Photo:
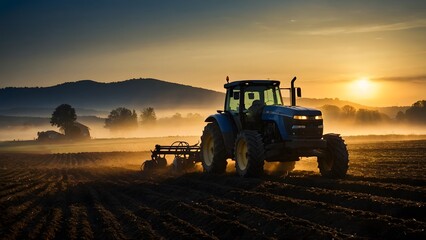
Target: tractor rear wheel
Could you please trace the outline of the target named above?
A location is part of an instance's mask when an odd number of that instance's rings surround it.
[[[211,173],[224,173],[226,169],[227,163],[227,159],[225,146],[221,131],[219,127],[216,122],[212,122],[207,124],[204,129],[203,133],[201,137],[201,143],[200,147],[201,151],[200,153],[204,172]]]
[[[255,177],[259,176],[263,174],[264,166],[264,146],[262,137],[257,131],[243,130],[237,137],[235,145],[235,162],[236,170],[239,175],[243,177]]]
[[[335,178],[345,178],[349,165],[349,157],[346,145],[343,139],[337,134],[324,134],[323,139],[327,141],[327,146],[324,155],[318,157],[318,167],[322,176],[326,177]]]

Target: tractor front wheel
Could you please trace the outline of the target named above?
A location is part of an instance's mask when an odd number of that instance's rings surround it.
[[[201,151],[200,153],[202,161],[202,165],[205,172],[210,173],[224,173],[226,169],[227,163],[227,159],[225,146],[221,131],[219,127],[216,122],[212,122],[207,124],[204,129],[203,134],[201,137],[201,146],[200,144]]]
[[[235,145],[235,160],[236,170],[239,175],[243,177],[257,177],[263,174],[264,166],[264,146],[261,135],[255,131],[243,130],[237,137]]]
[[[346,145],[343,139],[337,134],[324,134],[323,139],[327,141],[327,146],[323,155],[318,157],[318,167],[322,176],[326,177],[335,178],[345,178],[349,165],[349,156]]]

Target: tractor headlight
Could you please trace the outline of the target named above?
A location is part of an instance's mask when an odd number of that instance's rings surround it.
[[[323,120],[322,115],[318,115],[320,116],[315,116],[315,120],[322,120],[322,118]]]
[[[296,115],[293,117],[293,119],[298,120],[307,120],[308,118],[308,116]]]

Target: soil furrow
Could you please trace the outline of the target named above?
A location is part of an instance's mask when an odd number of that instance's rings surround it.
[[[93,186],[87,186],[87,191],[89,198],[90,203],[88,207],[89,213],[88,211],[91,225],[95,232],[95,236],[105,239],[126,239],[123,233],[121,225],[117,221],[114,215],[103,206],[102,201],[98,193]]]
[[[25,232],[32,230],[34,224],[33,223],[36,219],[40,218],[43,216],[42,211],[43,210],[41,206],[37,206],[33,208],[19,219],[13,219],[17,222],[15,222],[11,224],[6,224],[9,226],[5,232],[4,231],[4,236],[0,236],[0,239],[6,239],[10,240],[15,239],[22,239],[27,238],[29,237],[25,236]]]
[[[411,236],[416,237],[426,228],[425,224],[421,222],[410,220],[404,220],[376,214],[369,212],[340,207],[319,202],[292,198],[265,193],[261,193],[239,189],[208,182],[191,179],[181,178],[185,183],[180,182],[179,184],[184,184],[201,191],[206,191],[218,197],[227,198],[239,202],[243,204],[247,204],[272,211],[288,214],[290,216],[298,217],[327,226],[337,229],[342,229],[342,232],[349,234],[370,235],[377,237],[394,237],[399,235],[404,231]]]
[[[19,192],[14,194],[11,195],[13,196],[5,196],[5,202],[2,202],[1,207],[3,209],[16,208],[18,209],[27,204],[23,204],[27,202],[32,202],[35,200],[39,200],[51,192],[55,184],[54,182],[43,182],[31,188],[26,188]],[[34,197],[36,196],[37,198]]]
[[[426,183],[422,186],[414,186],[401,184],[389,183],[382,183],[375,181],[367,181],[359,180],[355,181],[347,180],[342,180],[338,181],[332,180],[322,179],[319,177],[314,178],[310,177],[289,177],[279,182],[281,182],[298,186],[310,187],[323,188],[333,190],[341,190],[346,191],[363,193],[370,194],[378,196],[399,198],[408,200],[419,201],[426,201],[426,188],[425,190]]]
[[[141,218],[137,216],[130,210],[126,206],[128,202],[121,202],[115,195],[116,192],[119,192],[119,189],[115,189],[115,191],[111,191],[111,187],[106,188],[101,188],[109,191],[101,191],[102,196],[106,203],[108,203],[109,209],[117,218],[122,224],[124,232],[129,239],[141,239],[139,238],[148,239],[156,239],[156,234],[148,222]]]
[[[219,216],[227,221],[232,222],[236,221],[240,224],[245,225],[250,229],[255,229],[263,234],[270,236],[281,238],[293,238],[304,235],[301,233],[310,234],[314,234],[323,238],[349,238],[351,235],[342,234],[334,229],[319,225],[306,220],[288,216],[285,214],[279,214],[274,212],[226,199],[222,199],[206,192],[197,191],[187,187],[181,187],[177,185],[171,185],[163,184],[159,185],[145,185],[140,188],[149,188],[152,192],[145,192],[157,200],[162,207],[170,211],[176,211],[176,204],[179,208],[188,219],[197,219],[198,224],[202,225],[206,223],[209,228],[216,226],[217,222],[211,220],[213,214]],[[196,212],[209,212],[207,218],[204,216],[189,214]],[[242,237],[240,236],[225,236],[228,237]],[[217,236],[221,238],[224,236]]]
[[[23,181],[32,175],[34,170],[30,170],[27,168],[25,169],[19,169],[18,171],[14,172],[13,171],[11,175],[4,177],[2,177],[1,180],[3,182],[19,182]]]
[[[46,184],[46,182],[44,181],[32,181],[28,183],[11,183],[9,188],[5,190],[0,193],[0,203],[3,203],[7,201],[12,201],[24,194],[32,189],[36,190],[37,189]]]
[[[266,182],[252,190],[254,191],[263,192],[300,199],[316,201],[333,204],[347,208],[373,212],[380,214],[388,215],[400,218],[412,219],[413,218],[422,221],[426,221],[426,207],[424,203],[401,199],[375,196],[370,194],[360,193],[356,193],[348,191],[338,190],[332,190],[314,187],[307,188],[296,185],[282,184],[284,183],[279,184],[275,182]]]
[[[120,194],[114,195],[122,202],[126,202],[127,208],[140,218],[149,223],[153,230],[159,234],[163,237],[167,239],[179,238],[180,239],[211,239],[212,237],[207,235],[203,232],[184,221],[174,216],[167,212],[160,211],[156,209],[149,206],[145,205],[145,202],[123,193],[118,193]]]
[[[149,206],[158,210],[161,211],[167,212],[201,229],[205,232],[210,234],[214,234],[219,238],[246,238],[250,236],[257,238],[263,238],[262,234],[255,228],[251,228],[236,221],[236,219],[229,215],[225,215],[227,216],[216,214],[218,211],[214,211],[215,214],[193,206],[193,204],[177,199],[168,192],[165,194],[154,190],[156,187],[151,188],[143,188],[136,192],[132,192],[132,196],[144,196],[140,199]],[[190,190],[186,194],[190,197]]]
[[[352,150],[350,174],[346,179],[338,180],[322,178],[317,171],[294,171],[284,178],[276,176],[272,170],[260,178],[240,178],[235,175],[235,170],[221,175],[199,173],[199,165],[190,173],[179,173],[168,169],[152,172],[139,172],[140,161],[149,158],[149,153],[104,152],[100,153],[24,154],[0,154],[0,239],[221,239],[302,239],[346,239],[350,238],[385,239],[426,239],[426,211],[426,177],[424,163],[424,141],[415,143],[420,147],[412,148],[409,142],[405,151],[400,152],[401,143],[394,144],[380,152],[381,144],[355,146],[356,150]]]

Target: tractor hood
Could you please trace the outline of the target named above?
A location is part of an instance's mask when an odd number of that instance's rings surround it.
[[[322,115],[320,110],[314,109],[315,108],[310,108],[295,106],[265,106],[263,110],[263,113],[267,115],[279,115],[289,117],[291,118],[296,115],[309,116],[315,116]]]
[[[265,106],[263,109],[262,120],[266,122],[274,122],[281,136],[281,140],[288,141],[294,139],[295,137],[317,139],[321,138],[323,129],[323,122],[322,118],[318,118],[313,117],[322,115],[320,111],[316,109],[296,106]],[[306,116],[306,118],[295,118],[295,116]]]

